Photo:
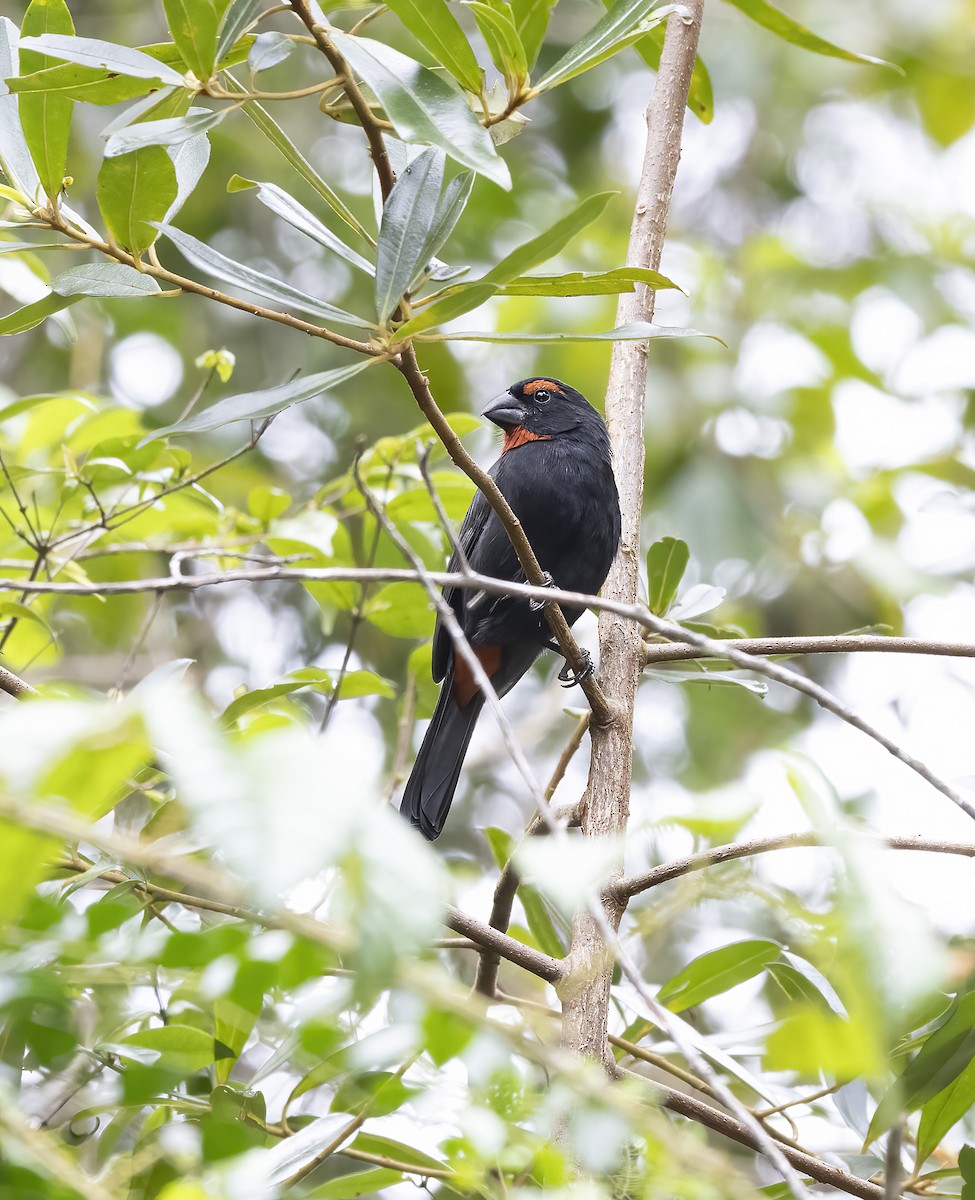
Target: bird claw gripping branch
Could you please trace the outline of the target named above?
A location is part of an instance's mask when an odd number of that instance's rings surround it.
[[[501,454],[490,473],[521,523],[550,586],[555,579],[566,590],[589,594],[598,592],[607,575],[620,539],[620,514],[607,431],[601,416],[576,389],[551,378],[532,378],[515,384],[489,404],[483,414],[504,431]],[[450,634],[439,619],[433,639],[432,674],[443,687],[404,793],[401,811],[430,840],[440,835],[456,788],[464,757],[485,698],[467,661],[456,653]],[[479,593],[465,601],[461,588],[447,588],[443,591],[470,646],[499,696],[503,696],[524,676],[544,648],[562,652],[551,640],[544,615],[545,601],[529,601],[522,597]],[[459,532],[459,547],[473,571],[499,579],[522,583],[525,578],[504,526],[478,491]],[[567,686],[574,686],[593,672],[592,660],[587,654],[579,671],[566,664],[558,678]],[[582,607],[560,606],[570,627],[583,613]],[[462,561],[456,552],[448,569],[455,572]]]
[[[557,678],[560,682],[562,687],[569,688],[578,685],[593,674],[595,669],[592,657],[586,649],[580,648],[582,659],[582,666],[575,671],[567,660]]]
[[[538,612],[545,608],[548,601],[544,600],[529,600],[529,608],[534,612]],[[552,575],[547,571],[543,573],[544,581],[543,586],[551,588],[555,586],[555,581]]]

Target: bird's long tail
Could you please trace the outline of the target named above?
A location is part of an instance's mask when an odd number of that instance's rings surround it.
[[[403,796],[401,811],[414,826],[430,841],[440,836],[447,817],[473,730],[483,705],[483,697],[480,692],[472,696],[464,708],[459,707],[452,693],[450,676],[443,685],[438,703],[424,738]]]

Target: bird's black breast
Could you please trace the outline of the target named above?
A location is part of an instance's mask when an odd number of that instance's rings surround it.
[[[593,594],[602,586],[618,546],[620,534],[619,502],[603,428],[601,442],[581,434],[527,442],[503,454],[490,472],[520,521],[542,568],[551,575],[559,588]],[[509,644],[523,640],[548,642],[548,627],[541,612],[532,611],[526,600],[468,593],[449,596],[467,636],[475,644]],[[473,570],[502,579],[525,579],[505,529],[482,496],[477,494],[461,529],[461,541]],[[444,630],[438,629],[433,666],[446,669],[449,648]],[[570,624],[581,615],[581,609],[566,609]]]

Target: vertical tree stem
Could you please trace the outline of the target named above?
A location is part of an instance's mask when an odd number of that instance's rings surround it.
[[[688,0],[689,20],[677,14],[669,16],[658,74],[647,111],[646,149],[631,229],[627,264],[657,270],[660,262],[674,182],[679,161],[682,129],[691,75],[695,61],[704,0]],[[600,618],[600,682],[613,714],[608,722],[593,722],[589,785],[582,815],[583,835],[593,837],[623,834],[628,816],[632,758],[633,714],[637,683],[643,668],[644,655],[638,626],[605,611]],[[606,411],[622,514],[622,541],[603,593],[612,599],[632,603],[637,594],[644,470],[644,403],[647,374],[647,344],[620,341],[614,344],[606,402]],[[582,911],[575,920],[566,976],[560,990],[563,1007],[562,1046],[584,1056],[607,1061],[607,1020],[613,960],[592,915]],[[620,298],[616,323],[653,320],[655,293],[640,285]],[[626,904],[609,898],[606,913],[616,929]]]

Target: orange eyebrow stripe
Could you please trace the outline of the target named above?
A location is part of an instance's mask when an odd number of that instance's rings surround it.
[[[523,426],[516,426],[505,430],[502,446],[502,455],[511,450],[532,441],[551,440],[549,435],[539,435],[531,432]]]
[[[537,379],[526,384],[523,390],[525,394],[530,395],[540,389],[547,389],[553,391],[559,395],[563,394],[558,384],[552,380],[542,379]]]

